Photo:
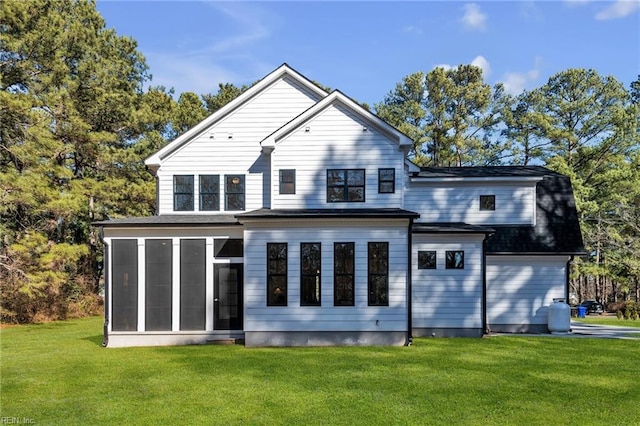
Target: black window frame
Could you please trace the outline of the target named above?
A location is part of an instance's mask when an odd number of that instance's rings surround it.
[[[194,211],[194,175],[173,175],[173,211]],[[180,197],[187,197],[186,203],[186,207],[179,208],[182,203],[178,201]],[[181,179],[186,179],[191,182],[181,183],[177,181]]]
[[[424,270],[429,269],[437,269],[437,252],[434,250],[418,250],[418,269]]]
[[[334,306],[355,306],[355,242],[334,242]],[[349,279],[350,276],[350,281],[346,287],[350,287],[350,299],[339,297],[339,283],[345,278]],[[351,259],[349,263],[342,259],[345,257],[344,252],[338,250],[338,246],[347,246],[342,249],[347,251],[347,255],[349,250]],[[351,269],[349,272],[347,269],[350,262]],[[339,268],[339,266],[343,266],[343,268]]]
[[[216,174],[211,175],[199,175],[199,211],[220,211],[220,175]],[[205,207],[207,200],[205,197],[212,197],[215,196],[213,199],[213,208]],[[207,185],[203,184],[203,180],[207,179],[212,179],[215,181]],[[212,191],[207,189],[215,189]]]
[[[288,245],[286,242],[282,243],[273,242],[266,245],[266,270],[267,274],[266,293],[266,302],[267,306],[281,307],[288,305]],[[271,290],[274,277],[282,277],[283,281],[276,286],[273,292]],[[275,268],[272,268],[272,262],[283,262],[284,266],[283,270],[276,265]],[[276,288],[280,288],[280,294],[278,294],[278,300],[274,300],[274,294]],[[270,250],[272,246],[276,250],[274,251]]]
[[[449,250],[451,251],[446,251],[445,256],[445,265],[446,269],[464,269],[464,250]],[[460,254],[460,262],[458,263],[456,259],[456,254]]]
[[[287,195],[296,194],[296,169],[279,169],[279,194]],[[293,187],[290,189],[286,189],[289,184]]]
[[[214,257],[218,259],[225,258],[240,258],[244,257],[244,247],[242,238],[214,238]]]
[[[389,306],[389,242],[368,242],[367,261],[368,300],[368,306]],[[384,268],[380,268],[380,261],[374,262],[372,258],[372,246],[375,251],[375,246],[384,247],[384,260],[383,264]],[[379,285],[376,278],[384,278],[383,288],[384,296],[380,297],[377,290],[375,293],[373,287]]]
[[[326,174],[326,195],[327,203],[334,203],[347,202],[351,203],[360,202],[366,202],[366,169],[327,169]],[[362,172],[362,185],[349,185],[349,174],[355,172]],[[350,188],[362,188],[362,199],[354,200],[350,199]],[[330,188],[342,188],[342,198],[333,200],[331,198],[331,192]],[[330,175],[334,173],[341,173],[343,174],[341,183],[332,183],[330,180]]]
[[[300,245],[300,306],[321,306],[322,292],[322,244],[319,242],[302,242]],[[317,259],[315,259],[315,271],[306,271],[306,266],[305,262],[307,258],[304,246],[317,246],[317,249],[310,253],[317,254]],[[310,286],[306,285],[310,283],[312,284]]]
[[[490,194],[479,195],[479,210],[482,211],[495,211],[496,207],[496,203],[495,196],[496,195]]]
[[[231,174],[229,175],[225,175],[224,185],[225,193],[225,211],[244,211],[246,208],[246,180],[244,174]],[[237,197],[241,199],[242,207],[237,209],[229,209],[229,203],[230,197]],[[231,185],[241,185],[241,191],[233,192],[229,191],[229,183],[231,179]],[[237,183],[232,182],[236,178],[241,181]]]
[[[378,168],[378,193],[395,193],[395,168]],[[385,172],[392,172],[391,178],[383,178],[382,174]],[[390,183],[391,185],[391,190],[383,190],[383,184]]]

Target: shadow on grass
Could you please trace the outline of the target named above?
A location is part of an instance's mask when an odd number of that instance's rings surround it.
[[[102,347],[103,339],[103,335],[98,335],[90,336],[83,338],[83,340],[91,342],[100,347]]]

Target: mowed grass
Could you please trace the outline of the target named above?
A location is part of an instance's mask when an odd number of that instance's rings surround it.
[[[587,324],[596,324],[618,326],[625,327],[629,327],[640,328],[640,320],[631,320],[619,319],[615,316],[605,316],[591,315],[584,318],[573,318],[573,320],[579,322]]]
[[[101,348],[101,318],[1,329],[1,417],[31,419],[34,424],[243,424],[294,425],[521,424],[637,424],[640,418],[638,361],[640,357],[639,341],[540,337],[494,337],[479,339],[418,339],[412,347],[250,348],[239,346],[197,346],[111,349]]]

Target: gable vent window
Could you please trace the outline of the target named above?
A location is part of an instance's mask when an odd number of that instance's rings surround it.
[[[480,210],[483,211],[494,211],[495,209],[495,195],[480,195]]]
[[[194,211],[194,175],[174,175],[173,179],[174,187],[174,211]]]
[[[234,211],[245,210],[245,175],[225,175],[225,210],[230,211]]]
[[[378,170],[378,193],[395,193],[395,169],[391,168],[382,168]]]
[[[365,202],[365,169],[327,169],[327,202],[331,203],[338,202]]]
[[[295,194],[295,177],[296,179],[295,169],[283,169],[279,171],[279,194]]]
[[[220,209],[219,194],[220,188],[219,179],[219,175],[199,175],[199,211],[216,211]]]

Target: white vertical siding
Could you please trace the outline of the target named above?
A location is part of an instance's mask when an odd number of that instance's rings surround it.
[[[273,172],[271,178],[272,208],[363,208],[367,207],[388,208],[400,208],[402,203],[404,168],[404,154],[398,149],[398,144],[337,102],[329,106],[292,133],[278,142],[274,151],[271,155]],[[327,203],[326,184],[327,169],[365,169],[365,202]],[[395,168],[395,193],[378,194],[378,168]],[[290,195],[279,193],[279,169],[296,169],[296,194]]]
[[[261,154],[260,141],[267,136],[315,103],[318,97],[287,77],[277,81],[228,115],[217,122],[164,160],[158,172],[159,214],[173,214],[173,175],[194,175],[195,199],[193,212],[179,212],[198,214],[198,174],[220,174],[221,213],[224,211],[224,174],[245,174],[245,211],[268,206],[270,194],[263,192],[270,173],[269,157]],[[216,212],[202,212],[210,215]]]
[[[354,219],[341,221],[317,220],[313,222],[286,225],[281,223],[246,224],[245,235],[245,257],[252,260],[245,263],[244,289],[245,311],[244,331],[270,331],[407,331],[406,289],[407,285],[407,234],[408,220],[366,221]],[[288,242],[288,307],[266,306],[266,246],[268,242]],[[385,242],[389,242],[389,306],[368,306],[367,291],[367,260],[368,242]],[[334,273],[334,242],[355,242],[355,306],[334,306],[333,279]],[[300,306],[300,242],[321,242],[321,306]]]
[[[490,329],[492,324],[505,324],[523,326],[531,324],[547,324],[548,318],[548,306],[552,303],[554,298],[565,298],[566,269],[567,256],[487,256],[487,321]]]
[[[482,327],[482,246],[484,235],[434,234],[413,234],[412,245],[412,328],[472,328],[477,329]],[[464,269],[445,269],[445,251],[460,250],[464,251]],[[436,251],[437,269],[418,269],[418,251]]]
[[[405,192],[404,208],[422,214],[418,222],[462,222],[470,224],[486,225],[535,224],[535,183],[506,183],[502,184],[482,182],[476,183],[443,183],[433,184],[412,181]],[[479,204],[480,195],[495,195],[496,211],[480,211]]]

